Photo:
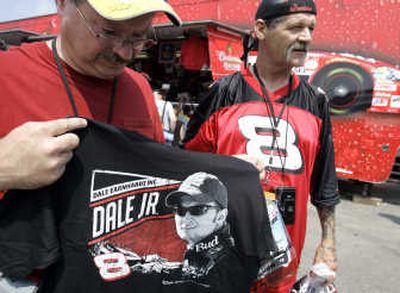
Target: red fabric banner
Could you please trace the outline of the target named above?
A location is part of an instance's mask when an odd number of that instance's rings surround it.
[[[240,58],[243,54],[243,49],[241,36],[223,32],[209,26],[208,30],[209,44],[210,66],[212,73],[214,79],[217,79],[221,76],[231,74],[242,69],[243,69],[244,65]]]
[[[189,38],[183,41],[181,47],[181,63],[184,68],[190,70],[200,70],[206,66],[210,66],[209,65],[208,43],[207,39],[203,39],[199,36],[194,35]]]

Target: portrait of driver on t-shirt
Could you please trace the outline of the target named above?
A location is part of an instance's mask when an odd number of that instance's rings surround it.
[[[178,189],[167,196],[166,201],[166,206],[172,206],[175,216],[176,231],[180,238],[186,241],[188,249],[192,249],[199,242],[220,230],[227,225],[226,221],[228,213],[227,205],[228,199],[226,187],[220,182],[218,178],[213,175],[201,172],[192,175],[185,179]]]

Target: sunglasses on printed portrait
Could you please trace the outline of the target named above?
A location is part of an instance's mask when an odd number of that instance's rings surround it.
[[[179,206],[174,208],[174,213],[182,217],[186,215],[187,212],[189,212],[189,214],[193,216],[197,216],[204,215],[208,210],[213,209],[219,209],[219,207],[218,206],[204,205],[197,205],[195,206],[185,207]]]

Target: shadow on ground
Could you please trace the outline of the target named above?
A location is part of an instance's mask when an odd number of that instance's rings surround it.
[[[339,191],[343,199],[352,200],[353,196],[363,196],[368,197],[368,196],[382,199],[383,202],[391,204],[400,205],[400,182],[393,182],[378,184],[372,184],[367,187],[366,183],[361,182],[357,181],[345,180],[339,180]]]

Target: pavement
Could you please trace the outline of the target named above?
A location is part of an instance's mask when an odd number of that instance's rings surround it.
[[[353,188],[357,190],[357,186],[352,186],[352,182],[341,182],[340,189],[343,195],[341,202],[336,209],[338,266],[336,285],[339,293],[400,293],[400,183],[390,183],[372,186],[371,198],[380,200],[372,201],[368,204],[353,201],[351,194],[357,194],[357,192],[347,192]],[[315,208],[309,204],[309,214],[306,241],[298,276],[305,274],[310,267],[316,247],[320,239],[320,226],[318,216]]]

